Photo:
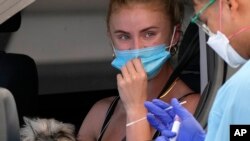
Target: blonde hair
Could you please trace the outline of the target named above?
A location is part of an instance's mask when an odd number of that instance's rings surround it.
[[[140,3],[145,4],[150,4],[148,3],[156,4],[163,7],[162,8],[165,10],[162,12],[165,12],[166,16],[170,18],[171,24],[173,26],[179,24],[181,24],[183,19],[184,13],[184,8],[183,1],[181,0],[110,0],[108,9],[107,18],[106,16],[107,28],[109,32],[110,18],[111,16],[114,11],[122,7],[123,6],[128,6],[131,4]]]

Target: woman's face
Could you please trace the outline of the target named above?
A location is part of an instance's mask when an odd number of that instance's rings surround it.
[[[155,9],[144,4],[135,4],[132,6],[125,6],[121,7],[117,10],[112,13],[110,19],[110,35],[115,48],[120,50],[124,50],[137,49],[147,47],[163,44],[169,45],[171,40],[172,34],[173,29],[170,28],[170,23],[169,19],[163,10],[159,10],[156,6]]]

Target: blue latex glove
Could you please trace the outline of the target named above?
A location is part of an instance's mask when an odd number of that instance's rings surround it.
[[[146,101],[144,104],[147,109],[149,113],[147,114],[147,118],[150,124],[159,131],[167,130],[171,130],[171,125],[172,125],[175,114],[173,113],[173,109],[171,110],[166,111],[162,110],[165,109],[169,107],[170,105],[158,99],[155,99],[151,101],[153,102]]]
[[[173,122],[173,118],[175,114],[171,110],[167,111],[162,110],[165,109],[169,107],[170,105],[158,99],[155,99],[151,101],[153,102],[146,101],[145,103],[145,107],[148,109],[149,113],[147,115],[147,119],[151,125],[159,131],[161,132],[161,136],[157,137],[156,140],[157,141],[169,141],[169,138],[176,136],[176,133],[172,132],[171,131],[171,127]]]
[[[173,107],[174,112],[182,119],[181,124],[179,132],[177,139],[179,141],[204,141],[206,136],[205,132],[199,123],[193,116],[190,112],[181,105],[179,103],[177,99],[172,99],[171,102],[171,104]]]
[[[173,137],[169,135],[171,131],[171,123],[172,125],[174,119],[174,115],[177,114],[181,119],[181,125],[178,136],[177,140],[180,141],[204,141],[205,137],[205,133],[201,126],[196,120],[191,113],[187,111],[184,107],[181,106],[177,100],[178,99],[174,99],[170,102],[173,107],[173,109],[172,110],[164,111],[165,107],[166,108],[170,106],[164,102],[160,100],[154,100],[151,102],[145,102],[145,106],[148,110],[150,112],[147,116],[147,118],[150,124],[155,128],[161,132],[164,137],[165,137],[165,141],[168,141],[168,139]],[[162,136],[158,138],[162,139]],[[160,141],[164,141],[164,140],[158,140]]]

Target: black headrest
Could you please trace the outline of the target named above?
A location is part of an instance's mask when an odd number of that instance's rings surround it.
[[[36,98],[38,94],[38,76],[36,64],[32,58],[28,56],[23,54],[19,54],[0,52],[0,87],[3,87],[8,89],[13,95],[15,99],[19,116],[20,123],[22,123],[22,116],[33,116],[34,113],[35,115],[36,109]]]
[[[13,16],[6,21],[4,23],[0,24],[0,32],[14,32],[18,30],[21,24],[21,12],[19,12]]]

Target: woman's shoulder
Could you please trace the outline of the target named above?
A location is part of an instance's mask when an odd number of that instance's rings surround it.
[[[107,111],[111,104],[114,100],[117,97],[115,96],[110,96],[112,97],[108,97],[101,99],[94,104],[90,110],[88,114],[88,116],[94,116],[98,115],[99,119],[104,119]]]
[[[115,99],[117,96],[110,96],[112,97],[107,97],[102,99],[98,101],[93,105],[92,109],[98,110],[102,110],[107,109],[107,110],[104,111],[107,111],[109,109],[108,108]]]
[[[95,103],[108,104],[109,104],[116,98],[118,97],[116,96],[109,96],[111,97],[107,97],[100,100]]]
[[[115,96],[110,97],[104,98],[96,102],[92,107],[85,118],[83,122],[80,130],[78,134],[78,139],[80,140],[83,138],[90,140],[92,140],[95,138],[97,138],[100,132],[102,126],[105,119],[106,114],[109,107],[112,102],[115,98]]]
[[[190,112],[194,114],[198,105],[201,95],[198,93],[191,93],[183,97],[181,101],[188,101],[186,102],[188,103],[183,106],[186,107],[189,111]]]

